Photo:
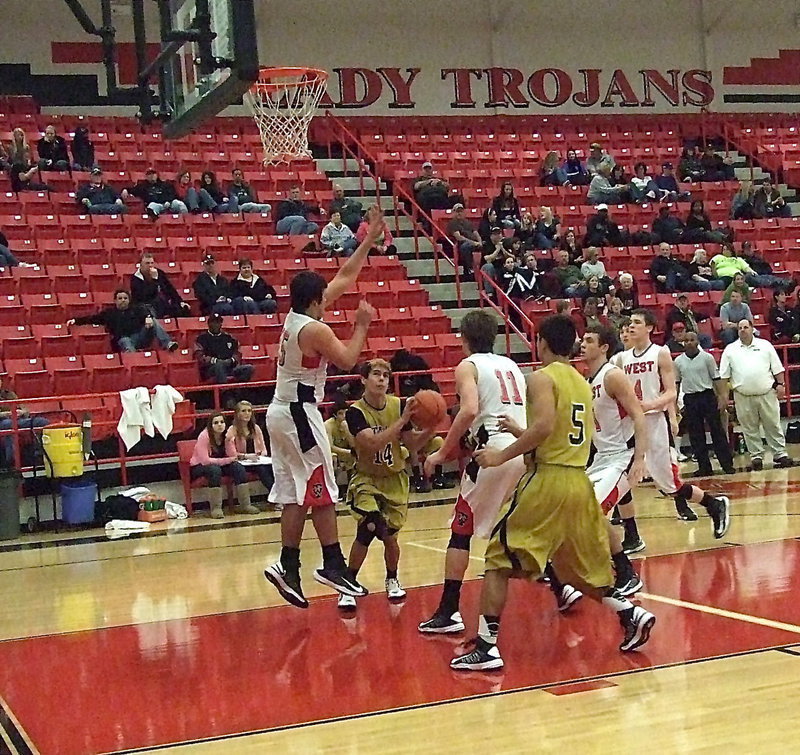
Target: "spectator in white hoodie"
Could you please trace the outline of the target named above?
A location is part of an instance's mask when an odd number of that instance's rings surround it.
[[[358,244],[355,236],[350,228],[342,222],[341,215],[339,212],[333,212],[330,217],[330,221],[323,229],[320,237],[320,241],[324,249],[332,256],[338,256],[342,254],[349,257],[354,251]]]

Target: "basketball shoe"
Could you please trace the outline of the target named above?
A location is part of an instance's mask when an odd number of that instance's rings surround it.
[[[388,600],[399,600],[406,597],[406,592],[402,587],[398,579],[396,578],[390,578],[385,580],[385,587]]]
[[[720,539],[727,533],[730,525],[730,514],[729,510],[730,502],[728,497],[724,496],[717,496],[708,505],[707,510],[713,522],[713,533],[715,538]]]
[[[357,606],[356,599],[352,596],[344,594],[339,594],[337,605],[338,608],[344,611],[355,611]]]
[[[322,567],[314,571],[313,576],[316,581],[329,587],[342,594],[357,597],[362,597],[368,595],[368,590],[361,585],[344,570],[335,569]]]
[[[648,640],[652,629],[656,620],[655,616],[640,606],[634,606],[633,609],[623,612],[627,614],[630,610],[630,615],[624,617],[620,613],[620,621],[625,631],[624,639],[618,648],[624,652],[629,652],[645,644]]]
[[[583,597],[583,593],[570,585],[564,584],[559,593],[555,593],[559,612],[566,612],[579,600]]]
[[[302,591],[299,572],[287,572],[280,561],[266,567],[264,574],[268,581],[272,583],[284,599],[289,603],[300,608],[308,608],[309,604]]]
[[[629,575],[623,575],[616,580],[614,587],[620,594],[626,597],[630,596],[641,590],[643,587],[643,583],[639,575],[632,571]]]
[[[443,634],[454,633],[464,631],[465,627],[460,612],[457,611],[448,617],[443,614],[436,613],[429,619],[418,624],[418,630],[423,633]]]
[[[489,643],[477,636],[466,643],[466,648],[470,651],[465,654],[452,659],[450,663],[451,668],[457,670],[486,671],[503,669],[504,663],[496,645]]]

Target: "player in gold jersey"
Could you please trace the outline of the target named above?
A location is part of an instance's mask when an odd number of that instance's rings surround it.
[[[577,335],[571,318],[557,314],[541,322],[536,343],[543,367],[527,377],[528,426],[519,439],[503,450],[485,448],[474,455],[481,467],[494,467],[524,453],[534,452],[534,459],[519,482],[511,500],[504,505],[487,547],[477,637],[470,642],[466,653],[451,660],[451,667],[460,670],[492,670],[504,667],[497,645],[497,635],[510,577],[536,579],[542,575],[548,561],[552,561],[557,573],[616,612],[625,632],[620,649],[627,652],[646,643],[656,617],[632,603],[613,588],[613,578],[609,558],[609,542],[602,513],[585,470],[589,455],[593,423],[591,386],[568,362]]]
[[[382,540],[384,547],[387,598],[401,600],[406,594],[397,578],[400,551],[397,535],[406,520],[410,480],[405,466],[409,453],[414,453],[432,438],[433,431],[417,431],[409,423],[415,400],[410,397],[401,411],[401,398],[388,394],[391,378],[390,364],[382,359],[373,359],[365,364],[361,372],[364,389],[363,397],[351,405],[346,414],[347,427],[354,440],[357,459],[355,469],[348,488],[347,502],[358,523],[356,537],[351,548],[348,567],[353,577],[358,573],[373,539]],[[353,610],[356,606],[355,598],[341,594],[338,605],[342,610]]]

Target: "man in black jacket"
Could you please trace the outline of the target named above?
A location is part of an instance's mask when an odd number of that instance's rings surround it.
[[[195,355],[198,361],[201,377],[205,379],[212,379],[215,384],[225,384],[229,379],[235,382],[246,382],[251,379],[254,369],[252,365],[241,364],[241,356],[237,339],[222,330],[223,317],[217,314],[211,314],[208,319],[208,330],[197,337],[195,348]]]
[[[164,329],[150,314],[145,307],[131,303],[130,293],[122,288],[114,292],[114,305],[105,309],[94,315],[74,318],[67,321],[67,326],[91,324],[104,326],[111,336],[113,349],[123,352],[132,352],[147,348],[155,338],[163,348],[173,351],[179,347],[178,343],[172,340]]]
[[[622,234],[618,225],[610,218],[607,204],[601,203],[596,206],[597,213],[590,217],[587,222],[587,231],[584,240],[584,247],[593,246],[599,247],[610,246],[621,246],[624,242]]]
[[[671,213],[671,209],[669,205],[661,205],[657,216],[652,223],[652,231],[657,242],[666,242],[670,244],[676,244],[681,243],[685,226],[682,220]]]
[[[141,258],[138,270],[130,277],[130,286],[132,302],[146,306],[156,318],[173,317],[190,314],[190,305],[182,300],[174,286],[165,274],[156,267],[153,255],[149,253],[144,253]]]
[[[654,282],[659,293],[668,293],[687,290],[687,269],[682,262],[672,256],[672,246],[666,242],[661,242],[657,249],[657,253],[650,264],[650,275]]]
[[[301,190],[299,186],[293,186],[290,190],[290,195],[289,199],[281,201],[278,206],[276,214],[276,230],[278,234],[299,235],[308,235],[316,233],[319,226],[315,223],[307,220],[307,216],[312,213],[321,213],[320,207],[304,203],[301,199]]]
[[[230,293],[233,303],[234,312],[238,314],[272,314],[278,310],[276,290],[262,278],[253,272],[253,262],[249,259],[243,258],[238,261],[239,275],[231,282]]]
[[[195,294],[200,303],[200,309],[203,316],[212,313],[222,315],[229,315],[234,314],[234,307],[231,300],[230,282],[217,272],[215,258],[209,254],[203,258],[203,271],[198,275],[193,284]]]
[[[233,180],[228,189],[229,212],[256,213],[268,214],[271,210],[271,205],[267,203],[262,203],[258,202],[256,192],[245,182],[242,170],[237,168],[232,171],[232,176]]]
[[[185,203],[178,199],[172,182],[161,180],[158,173],[155,169],[151,168],[146,171],[146,177],[130,189],[130,193],[138,198],[144,203],[147,213],[155,220],[161,213],[169,211],[175,213],[184,214],[188,213],[188,208]]]
[[[48,125],[45,130],[45,135],[37,142],[37,149],[39,157],[39,161],[38,166],[40,170],[61,171],[70,171],[70,164],[68,150],[66,142],[63,137],[57,136],[54,126]]]
[[[89,182],[78,189],[76,196],[77,202],[90,214],[123,214],[128,211],[119,193],[104,182],[101,168],[94,168],[91,172]]]

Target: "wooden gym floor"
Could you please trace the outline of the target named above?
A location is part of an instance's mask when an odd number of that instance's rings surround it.
[[[142,751],[185,753],[417,753],[428,749],[443,753],[616,752],[635,743],[656,752],[796,752],[800,710],[800,468],[712,478],[703,482],[732,496],[733,521],[725,540],[714,541],[707,516],[690,525],[674,519],[672,503],[647,486],[636,492],[641,531],[648,548],[635,560],[645,583],[640,602],[659,617],[651,641],[638,653],[623,655],[617,649],[621,631],[614,617],[586,599],[566,615],[559,615],[545,585],[514,583],[501,632],[505,671],[488,674],[452,673],[447,666],[461,639],[419,636],[415,627],[438,603],[450,505],[414,507],[402,535],[401,576],[409,597],[393,605],[384,598],[381,546],[374,544],[361,578],[374,593],[360,602],[356,616],[342,618],[331,593],[310,579],[320,555],[309,523],[303,550],[304,589],[314,599],[308,612],[284,605],[263,578],[262,567],[279,554],[277,516],[228,517],[220,526],[200,517],[143,537],[108,542],[99,532],[32,536],[0,545],[0,751],[75,754]],[[462,603],[469,636],[474,634],[482,561],[475,548]],[[347,550],[354,534],[351,518],[340,518],[342,541]]]

